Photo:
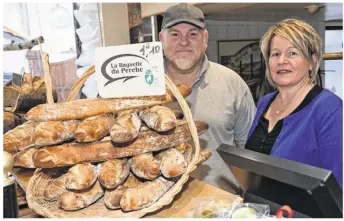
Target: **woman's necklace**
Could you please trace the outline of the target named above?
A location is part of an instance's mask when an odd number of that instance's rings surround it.
[[[279,114],[285,110],[287,109],[286,108],[279,110],[275,111],[276,114]]]
[[[285,107],[275,111],[276,114],[279,114],[285,111],[295,100],[295,98],[296,98],[304,91],[307,86],[307,83],[304,87],[303,85],[303,88],[299,90],[299,92],[294,96],[292,98],[290,102],[287,102],[287,105]],[[280,96],[280,94],[277,95]]]

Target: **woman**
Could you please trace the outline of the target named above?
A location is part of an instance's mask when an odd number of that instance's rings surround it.
[[[266,75],[268,82],[278,91],[266,95],[259,101],[254,121],[249,132],[246,148],[255,151],[325,169],[332,171],[339,184],[342,188],[342,170],[343,166],[342,151],[343,146],[342,132],[342,100],[330,91],[314,84],[322,56],[322,41],[319,35],[308,23],[295,19],[286,19],[268,30],[260,41],[260,47],[267,66]]]

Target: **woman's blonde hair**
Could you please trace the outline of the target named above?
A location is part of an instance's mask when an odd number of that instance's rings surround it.
[[[301,20],[295,19],[285,19],[274,26],[270,27],[261,39],[260,42],[260,48],[262,53],[265,60],[266,68],[266,77],[268,81],[271,86],[276,87],[271,77],[271,74],[269,68],[269,62],[271,41],[274,36],[278,36],[283,38],[287,40],[296,48],[301,52],[303,57],[307,59],[312,65],[312,69],[310,72],[310,77],[309,82],[315,82],[320,65],[320,61],[322,57],[322,39],[312,26]],[[314,60],[312,58],[314,55]]]

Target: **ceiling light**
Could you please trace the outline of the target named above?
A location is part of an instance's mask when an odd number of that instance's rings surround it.
[[[307,6],[304,8],[308,10],[307,11],[311,14],[315,14],[320,8],[324,7],[324,5],[318,4],[312,4]]]

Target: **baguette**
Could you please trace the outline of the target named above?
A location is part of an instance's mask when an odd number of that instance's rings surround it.
[[[187,165],[189,165],[192,159],[193,153],[193,149],[191,145],[187,143],[186,144],[186,148],[183,154],[184,158],[187,163]]]
[[[210,152],[201,152],[201,155],[199,161],[198,160],[197,164],[201,164],[207,160],[212,156],[212,153]]]
[[[34,140],[32,139],[35,128],[37,124],[37,123],[32,121],[28,121],[21,125],[20,125],[4,134],[3,138],[4,146],[4,151],[14,154],[34,144]]]
[[[184,120],[177,119],[175,123],[177,127],[178,126],[181,126],[186,124],[188,123]],[[147,127],[145,123],[142,123],[140,130],[140,132],[141,132],[152,130],[148,127]]]
[[[37,125],[33,134],[33,139],[35,143],[36,146],[42,146],[58,144],[69,140],[74,139],[75,136],[74,133],[76,129],[80,122],[81,121],[75,120],[71,120],[67,121],[52,121],[42,122]]]
[[[60,195],[67,191],[65,187],[65,181],[67,176],[66,175],[68,174],[66,174],[61,175],[61,176],[50,181],[48,187],[44,190],[43,194],[43,198],[48,201],[52,201],[57,200]]]
[[[168,131],[172,129],[176,126],[176,117],[172,110],[170,108],[163,106],[152,106],[154,107],[146,108],[144,109],[139,112],[139,116],[145,123],[148,127],[155,130],[159,132],[163,132]]]
[[[130,171],[130,167],[129,162],[127,159],[113,159],[115,160],[110,160],[100,164],[98,164],[99,170],[100,172],[98,178],[100,183],[107,189],[111,189],[115,188],[120,185],[126,180],[129,175]]]
[[[142,107],[146,107],[164,104],[169,103],[175,101],[175,98],[172,92],[167,88],[166,94],[161,96],[153,96],[137,97],[121,98],[109,99],[95,98],[74,100],[69,102],[62,103],[48,104],[42,104],[37,106],[33,108],[24,115],[27,120],[38,121],[58,121],[76,119],[82,119],[103,114],[114,113],[124,110],[129,109],[133,109]],[[190,88],[184,85],[177,85],[180,92],[184,97],[188,96],[191,92]]]
[[[174,183],[175,182],[167,180],[162,177],[158,177],[158,178],[152,181],[148,181],[133,188],[126,189],[124,192],[120,202],[120,206],[123,211],[130,211],[137,210],[148,207],[158,200],[162,196],[171,188]]]
[[[148,131],[140,133],[137,139],[127,146],[123,147],[123,146],[114,144],[110,141],[101,141],[90,143],[70,143],[54,146],[50,146],[41,148],[36,151],[33,156],[33,161],[36,167],[43,168],[49,168],[73,165],[83,162],[98,162],[112,159],[128,157],[137,155],[148,152],[163,150],[180,144],[188,141],[191,137],[191,135],[187,124],[182,124],[181,126],[177,126],[173,132],[162,135],[152,131]],[[199,135],[203,134],[208,128],[208,124],[201,121],[194,121]]]
[[[119,209],[120,207],[120,201],[122,197],[125,190],[129,188],[133,188],[141,184],[142,182],[137,179],[131,172],[124,184],[119,186],[116,188],[112,190],[106,190],[105,193],[104,198],[104,202],[107,208],[110,209]]]
[[[117,113],[117,118],[121,117],[121,116],[133,113],[137,113],[137,110],[139,109],[130,109],[122,111],[121,111]]]
[[[22,119],[19,115],[11,112],[5,111],[3,113],[3,132],[4,134],[9,131],[13,129],[17,126],[21,124],[22,123]]]
[[[69,190],[84,190],[90,187],[96,182],[98,174],[97,171],[96,166],[93,165],[89,163],[83,163],[75,165],[69,169],[67,175],[66,173],[65,187]]]
[[[185,172],[187,167],[187,163],[185,160],[183,155],[179,151],[174,148],[170,148],[160,153],[156,156],[156,160],[161,161],[160,168],[160,170],[163,176],[167,178],[171,178],[179,176]]]
[[[108,135],[110,130],[114,123],[114,115],[112,114],[105,114],[101,115],[87,118],[83,121],[80,123],[75,132],[76,141],[79,142],[90,142],[99,140],[103,138],[107,135]]]
[[[135,112],[131,112],[133,113],[122,114],[117,118],[115,122],[110,131],[110,135],[113,142],[118,143],[122,143],[129,142],[133,140],[138,136],[141,125],[141,121]]]
[[[106,190],[104,196],[104,200],[105,206],[109,209],[119,209],[120,207],[120,201],[124,193],[127,188],[122,185],[121,185],[116,188],[112,190]]]
[[[186,150],[187,148],[188,150],[189,146],[192,148],[188,143],[183,143],[181,144],[174,147],[174,148],[179,151],[179,152],[183,154]]]
[[[134,156],[129,160],[130,164],[131,171],[137,176],[144,179],[148,180],[152,180],[156,178],[157,178],[160,173],[160,165],[161,161],[155,159],[153,156],[152,152],[147,152],[149,153],[145,153],[135,156]]]
[[[68,191],[63,193],[60,197],[58,203],[59,203],[59,207],[63,209],[63,210],[72,211],[81,209],[86,207],[97,201],[99,199],[104,195],[104,192],[99,182],[95,182],[93,186],[86,190],[81,192],[74,192]]]
[[[131,173],[130,173],[128,177],[122,185],[123,187],[128,188],[133,188],[143,183],[144,182],[142,182]]]
[[[13,155],[14,162],[14,166],[18,167],[31,168],[35,168],[35,166],[32,158],[34,153],[37,149],[34,147],[30,147],[17,153]]]
[[[177,120],[178,119],[183,119],[184,118],[184,114],[182,110],[181,109],[177,109],[175,108],[170,110],[174,111],[173,112]]]

